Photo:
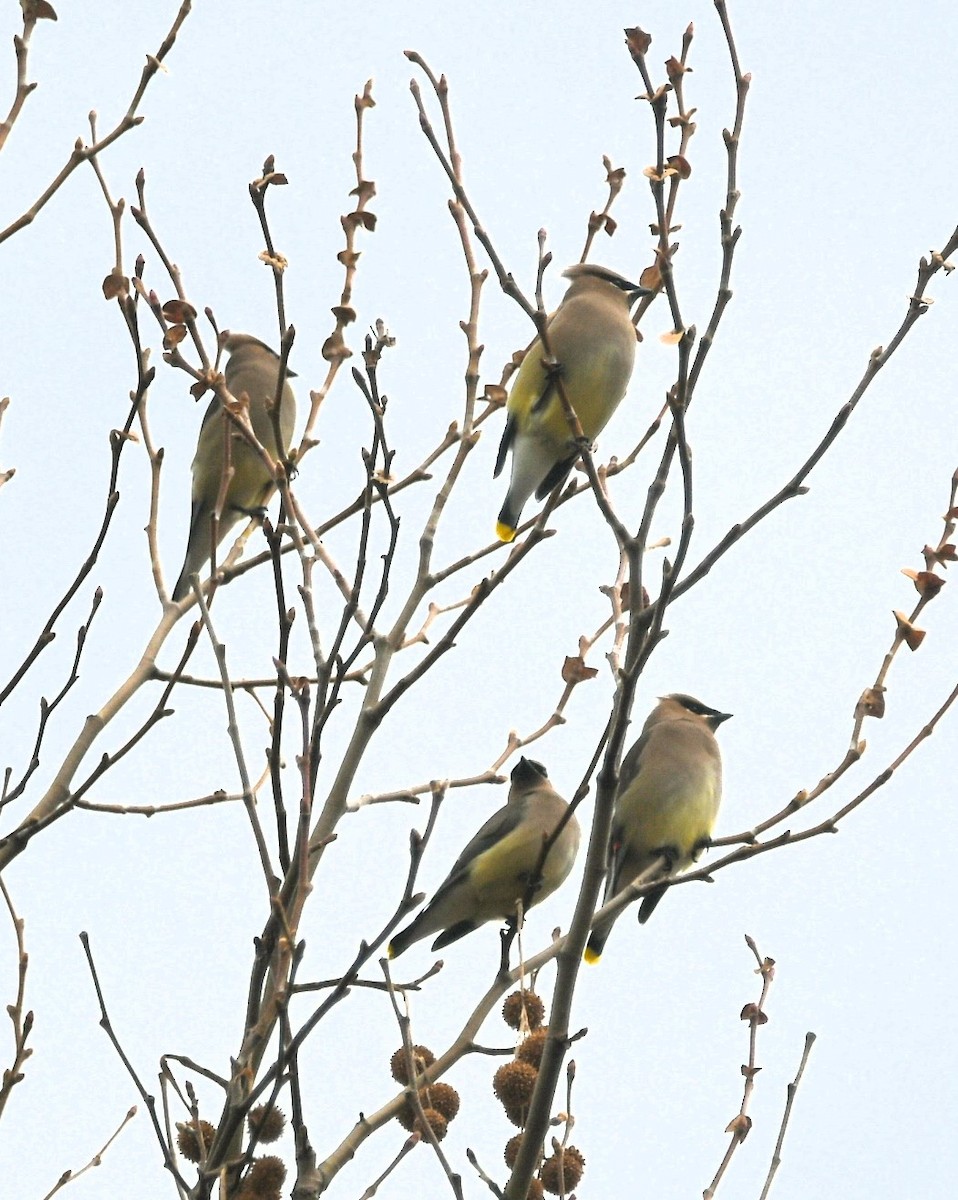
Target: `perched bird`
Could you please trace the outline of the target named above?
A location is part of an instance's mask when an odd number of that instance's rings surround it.
[[[540,501],[565,478],[577,458],[578,450],[558,392],[556,374],[562,379],[565,393],[575,411],[586,439],[595,440],[624,396],[633,369],[636,335],[629,311],[632,299],[649,293],[606,268],[581,262],[562,273],[572,281],[546,328],[550,351],[560,368],[550,374],[543,365],[544,347],[538,337],[526,352],[507,402],[507,418],[493,476],[499,476],[510,448],[513,455],[510,485],[495,528],[500,541],[510,542],[514,539],[524,505],[533,492]]]
[[[527,904],[529,908],[555,891],[570,873],[579,847],[580,830],[574,814],[570,816],[540,866],[544,844],[568,810],[568,804],[553,790],[543,765],[522,757],[513,770],[507,803],[482,826],[460,855],[450,873],[426,908],[405,928],[393,937],[388,950],[390,959],[399,955],[415,942],[441,930],[431,947],[437,951],[487,922],[515,918],[517,902],[524,901],[538,867],[542,877]]]
[[[219,398],[215,396],[204,415],[192,468],[192,514],[185,561],[171,597],[177,602],[189,592],[189,577],[200,570],[211,557],[211,519],[220,490],[225,463],[227,437],[233,474],[228,486],[216,533],[218,545],[237,522],[260,513],[274,483],[257,451],[239,433],[222,410]],[[224,347],[230,356],[225,368],[225,385],[237,400],[245,392],[249,399],[249,418],[256,437],[274,458],[283,458],[289,453],[296,413],[295,398],[287,377],[283,385],[279,415],[281,446],[277,447],[271,408],[276,397],[280,359],[269,347],[250,335],[226,333]]]
[[[687,869],[709,845],[721,798],[721,758],[714,732],[731,714],[719,712],[682,693],[663,696],[644,724],[642,734],[623,759],[615,802],[604,903],[609,901],[627,887],[660,857],[667,859],[667,875]],[[598,961],[615,917],[595,924],[585,952],[586,962]],[[645,923],[668,888],[664,884],[643,896],[639,911],[639,922]]]

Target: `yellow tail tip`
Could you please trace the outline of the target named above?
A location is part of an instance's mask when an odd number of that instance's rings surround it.
[[[393,944],[389,943],[387,947],[387,956],[390,960],[394,959],[396,955]]]
[[[505,543],[511,543],[515,538],[517,530],[501,521],[498,521],[496,525],[496,533],[499,540]]]
[[[583,955],[584,961],[588,964],[593,965],[600,961],[601,954],[587,946]]]

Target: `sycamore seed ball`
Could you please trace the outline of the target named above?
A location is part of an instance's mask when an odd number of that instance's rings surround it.
[[[445,1117],[435,1109],[425,1108],[423,1114],[437,1141],[442,1141],[446,1134],[448,1123]],[[422,1118],[417,1116],[412,1130],[421,1134],[424,1138],[428,1137]]]
[[[450,1085],[443,1083],[435,1083],[419,1090],[419,1100],[423,1110],[432,1110],[438,1113],[447,1123],[455,1117],[459,1109],[460,1099],[456,1090]],[[415,1130],[419,1114],[412,1097],[407,1097],[406,1102],[397,1115],[397,1119],[404,1129],[411,1132]]]
[[[548,1038],[548,1028],[541,1028],[536,1030],[523,1040],[516,1049],[515,1056],[517,1060],[530,1064],[538,1070],[540,1065],[546,1042]]]
[[[408,1064],[405,1047],[400,1047],[392,1056],[390,1060],[390,1069],[393,1079],[403,1085],[407,1085],[410,1081],[408,1074]],[[412,1055],[417,1075],[421,1073],[435,1061],[435,1056],[427,1047],[415,1044],[412,1048]]]
[[[545,1017],[545,1007],[542,1000],[533,990],[516,990],[505,998],[502,1009],[502,1015],[505,1022],[509,1027],[517,1030],[521,1029],[523,1002],[525,1007],[527,1022],[530,1030],[535,1030],[541,1026]]]
[[[202,1157],[195,1127],[192,1122],[188,1123],[177,1123],[177,1145],[180,1152],[188,1160],[195,1163],[199,1163]],[[206,1121],[200,1120],[199,1125],[205,1152],[208,1152],[214,1138],[216,1130],[212,1124]]]
[[[432,1108],[441,1114],[448,1121],[455,1119],[460,1107],[460,1097],[455,1088],[445,1082],[437,1082],[420,1089],[420,1097],[423,1108]]]
[[[577,1186],[581,1179],[585,1164],[584,1158],[577,1148],[570,1145],[564,1151],[560,1149],[547,1158],[543,1163],[539,1173],[545,1191],[555,1195],[567,1194]]]
[[[253,1108],[248,1115],[248,1122],[251,1134],[262,1143],[272,1143],[281,1137],[285,1127],[286,1121],[285,1115],[279,1108],[260,1105]]]
[[[495,1073],[493,1080],[493,1087],[496,1095],[507,1109],[528,1105],[534,1089],[538,1073],[537,1069],[528,1063],[517,1061],[511,1061],[500,1066]]]
[[[512,1136],[506,1144],[504,1151],[504,1160],[507,1167],[512,1170],[517,1159],[519,1150],[524,1134],[521,1132]],[[541,1160],[541,1151],[539,1157]]]
[[[238,1200],[281,1200],[281,1191],[286,1178],[286,1167],[278,1156],[265,1156],[254,1160],[242,1184],[238,1194]]]

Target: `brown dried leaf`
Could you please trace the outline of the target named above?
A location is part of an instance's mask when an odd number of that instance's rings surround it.
[[[679,343],[684,335],[684,331],[680,330],[678,331],[673,331],[660,335],[660,342],[666,345],[673,345]]]
[[[376,187],[374,182],[363,180],[354,188],[348,194],[358,196],[361,202],[366,202],[376,195]]]
[[[639,280],[641,286],[654,290],[660,289],[662,285],[662,277],[660,269],[656,263],[642,270]]]
[[[858,703],[856,711],[868,716],[880,719],[885,715],[885,701],[884,694],[885,690],[883,686],[865,688]]]
[[[568,684],[576,684],[594,678],[598,673],[598,669],[587,666],[581,656],[565,656],[561,674],[563,681]]]
[[[610,216],[606,214],[604,222],[604,227],[605,231],[608,236],[613,236],[617,228],[617,222]]]
[[[357,111],[361,109],[375,107],[376,103],[371,94],[372,80],[368,80],[365,85],[362,96],[355,97],[355,106]]]
[[[180,324],[197,316],[197,310],[189,303],[180,299],[174,299],[164,303],[161,310],[164,317],[172,324]]]
[[[752,1126],[752,1120],[745,1114],[739,1113],[729,1124],[724,1132],[737,1134],[740,1141],[746,1137]]]
[[[506,402],[508,395],[507,389],[498,384],[486,384],[483,393],[483,398],[489,403],[499,407],[503,406]]]
[[[623,611],[629,611],[631,600],[631,590],[630,581],[626,580],[622,585],[620,591],[621,604]],[[641,592],[639,610],[647,608],[650,603],[650,597],[647,588],[643,585]]]
[[[346,345],[343,337],[341,328],[337,327],[333,334],[324,342],[321,353],[324,360],[331,361],[344,360],[352,356],[352,352]]]
[[[688,179],[691,173],[691,166],[687,159],[681,155],[672,155],[667,160],[670,167],[683,179]]]
[[[108,301],[129,294],[129,280],[121,272],[114,268],[103,280],[102,287],[104,298]]]
[[[626,42],[630,52],[634,56],[644,56],[648,51],[652,41],[652,36],[636,26],[625,28]]]
[[[915,651],[920,646],[926,635],[926,631],[914,626],[904,614],[894,609],[894,614],[898,628],[903,640],[910,650]]]
[[[190,392],[197,401],[202,397],[208,389],[208,386],[205,381],[198,381],[190,386]]]
[[[685,72],[691,72],[692,68],[686,66],[678,59],[673,54],[664,64],[670,80],[674,80],[681,77]]]
[[[945,584],[946,580],[930,571],[923,571],[917,572],[907,568],[902,570],[903,574],[912,580],[917,590],[922,597],[931,598],[935,596]]]
[[[341,217],[344,228],[360,226],[371,233],[375,230],[377,219],[376,215],[368,211],[362,210],[356,210]]]
[[[357,320],[357,314],[355,309],[350,306],[342,305],[332,307],[331,311],[339,326],[344,326]]]
[[[171,350],[181,343],[187,337],[188,331],[185,325],[180,324],[172,326],[165,331],[163,339],[163,345],[165,350]]]
[[[283,255],[276,253],[271,254],[265,250],[258,255],[258,259],[268,265],[275,270],[282,273],[288,266],[288,261]]]
[[[51,4],[44,0],[21,0],[21,7],[26,20],[35,20],[46,19],[57,21],[57,15]]]

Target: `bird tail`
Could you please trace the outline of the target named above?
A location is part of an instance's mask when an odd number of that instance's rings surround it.
[[[415,939],[409,936],[412,927],[410,926],[395,935],[388,944],[387,951],[387,955],[390,960],[394,959],[404,952]]]
[[[599,961],[610,930],[610,928],[601,929],[597,928],[592,931],[584,952],[583,957],[585,962],[591,965],[595,964]]]
[[[638,918],[639,924],[645,924],[660,901],[668,889],[668,885],[666,884],[646,894],[642,899],[639,910]]]
[[[171,595],[172,602],[179,602],[190,592],[190,576],[199,572],[206,559],[196,554],[195,548],[191,548],[184,563],[179,577]]]
[[[496,525],[496,534],[501,542],[510,543],[515,539],[520,515],[510,512],[508,502],[500,513]]]
[[[425,935],[421,930],[422,918],[427,910],[423,910],[412,922],[393,936],[388,944],[387,953],[389,959],[394,959],[404,952],[411,945]]]
[[[557,485],[564,482],[579,456],[579,452],[556,462],[538,485],[535,491],[536,500],[544,500]]]
[[[199,572],[209,559],[210,537],[210,522],[202,520],[202,508],[194,502],[191,517],[191,522],[184,562],[171,596],[172,602],[178,602],[190,592],[190,576]]]

